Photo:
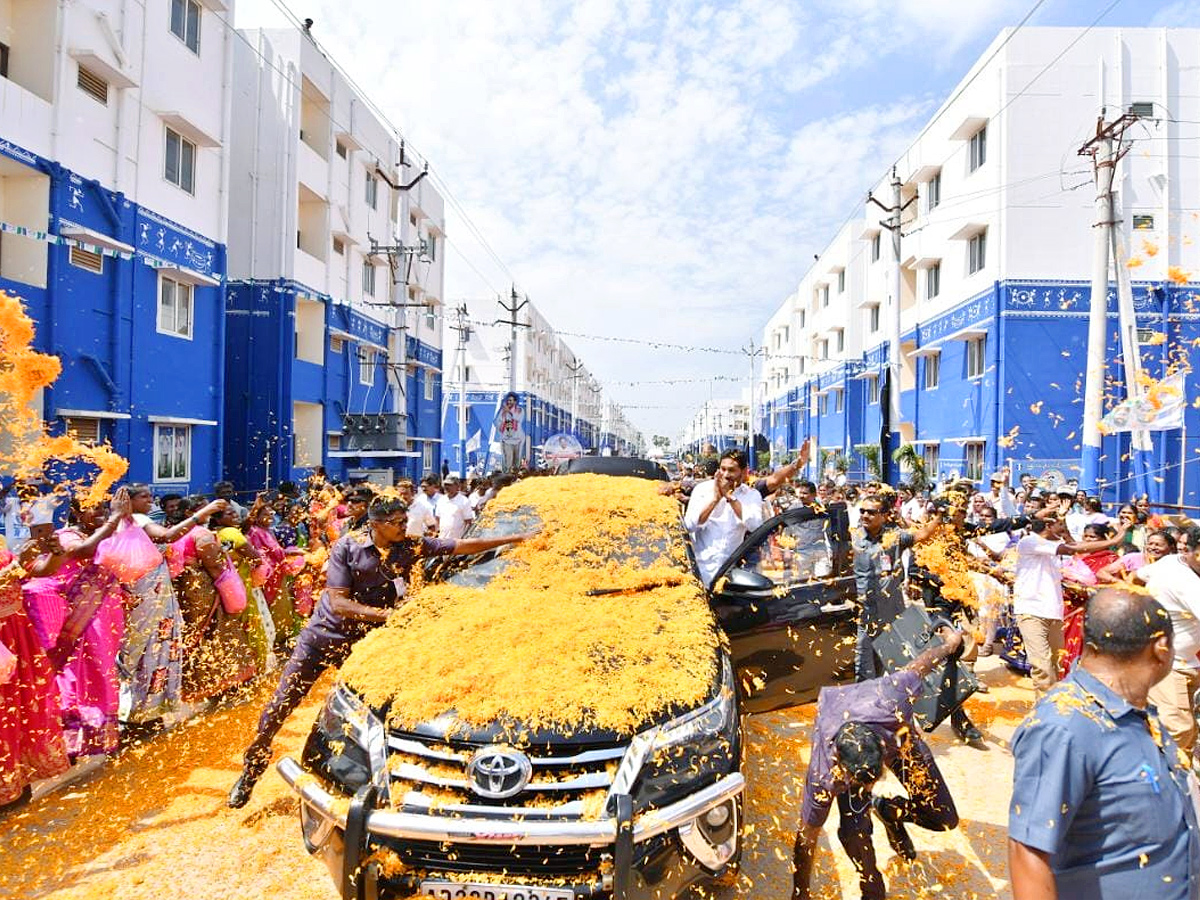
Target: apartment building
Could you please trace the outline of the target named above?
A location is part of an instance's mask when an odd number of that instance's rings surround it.
[[[1200,177],[1200,94],[1192,74],[1200,64],[1200,30],[1024,28],[1002,32],[896,162],[903,208],[897,298],[892,233],[879,224],[885,213],[868,203],[834,237],[766,325],[758,425],[779,454],[794,452],[809,435],[826,454],[814,454],[813,475],[825,460],[843,456],[853,477],[874,469],[883,433],[894,430],[921,451],[930,475],[980,478],[1003,465],[1053,480],[1080,474],[1082,402],[1095,221],[1091,160],[1077,154],[1102,113],[1110,120],[1126,111],[1137,116],[1116,180],[1120,237],[1128,251],[1143,368],[1157,378],[1176,360],[1187,357],[1200,334],[1196,303],[1200,294]],[[1190,404],[1184,428],[1154,433],[1154,488],[1164,502],[1197,503],[1200,486],[1195,467],[1200,415]],[[1128,433],[1104,437],[1102,472],[1108,500],[1131,495]],[[1114,282],[1108,291],[1107,404],[1123,397]],[[898,302],[900,422],[888,420],[890,345]],[[891,172],[866,188],[887,207],[892,204]],[[1198,396],[1197,376],[1187,376],[1188,401]]]
[[[514,389],[524,409],[528,442],[525,458],[536,462],[546,438],[561,433],[573,434],[588,454],[628,455],[641,445],[640,436],[619,405],[606,396],[600,384],[532,302],[517,313],[521,326],[516,329],[515,358],[510,356],[512,339],[510,326],[493,324],[496,317],[507,315],[497,302],[471,301],[467,305],[466,332],[462,342],[446,349],[448,364],[442,427],[447,459],[452,471],[485,470],[496,465],[500,451],[492,423],[513,377]],[[452,312],[448,325],[458,325]]]
[[[745,449],[748,445],[749,402],[747,390],[746,395],[735,399],[724,398],[706,401],[695,414],[684,430],[680,445],[683,452],[700,456],[713,451],[720,453],[728,449]]]
[[[130,460],[130,478],[172,491],[207,489],[222,472],[224,278],[226,260],[232,54],[231,3],[224,0],[77,0],[71,4],[33,0],[0,0],[0,288],[21,298],[37,324],[36,348],[62,359],[62,375],[41,399],[43,414],[53,432],[69,431],[84,441],[106,441]]]
[[[234,56],[233,115],[242,124],[231,142],[232,181],[227,326],[226,467],[242,487],[252,488],[303,477],[320,465],[334,479],[362,477],[389,484],[398,476],[416,477],[440,467],[442,297],[445,225],[443,200],[387,122],[303,29],[245,31]]]

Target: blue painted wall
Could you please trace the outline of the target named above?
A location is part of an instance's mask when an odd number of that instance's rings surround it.
[[[177,266],[210,279],[225,278],[225,246],[138,205],[100,184],[0,140],[0,153],[49,177],[48,233],[55,235],[67,224],[82,226],[137,249],[134,259],[104,256],[102,274],[71,265],[68,245],[48,245],[45,289],[0,278],[0,287],[22,298],[37,326],[36,349],[59,356],[63,372],[44,397],[49,428],[59,432],[63,423],[54,416],[57,409],[97,411],[130,417],[101,421],[101,436],[130,461],[129,480],[153,482],[160,491],[207,491],[222,473],[224,286],[196,285],[193,290],[192,333],[189,339],[157,332],[159,266]],[[217,423],[191,426],[190,468],[186,479],[156,484],[153,462],[154,417]],[[6,243],[29,239],[6,234]]]
[[[916,441],[940,442],[939,475],[965,471],[965,439],[985,441],[985,475],[1006,462],[1015,472],[1079,474],[1089,284],[1082,282],[1002,282],[931,321],[922,323],[901,338],[904,343],[940,349],[939,383],[935,390],[924,389],[925,357],[917,358],[915,387],[901,394],[902,419],[913,425]],[[868,349],[862,360],[806,381],[788,393],[788,402],[775,401],[775,425],[765,416],[760,424],[776,448],[781,440],[793,449],[806,434],[815,438],[822,449],[878,443],[882,412],[879,404],[867,401],[867,381],[852,378],[854,372],[884,374],[888,355],[886,343]],[[1146,374],[1159,378],[1171,361],[1187,360],[1200,341],[1200,285],[1135,284],[1134,303],[1139,326],[1164,333],[1166,341],[1139,349]],[[1185,428],[1153,433],[1155,487],[1162,502],[1200,505],[1200,411],[1192,403],[1200,397],[1200,374],[1188,374]],[[1110,435],[1103,442],[1104,499],[1113,503],[1133,494],[1128,435]],[[1115,293],[1110,289],[1106,405],[1123,398],[1123,371],[1118,340]],[[965,332],[987,334],[985,371],[981,377],[967,379]],[[811,394],[841,383],[847,392],[843,415],[819,412]],[[855,454],[851,462],[851,478],[862,461]]]

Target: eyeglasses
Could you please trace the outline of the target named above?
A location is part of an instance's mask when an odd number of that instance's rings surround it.
[[[867,515],[874,516],[883,514],[883,510],[879,509],[860,509],[860,515]]]

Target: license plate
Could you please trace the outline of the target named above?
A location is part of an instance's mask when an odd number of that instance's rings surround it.
[[[575,891],[568,889],[544,887],[534,885],[517,885],[489,884],[470,882],[457,882],[445,880],[426,880],[421,882],[420,889],[421,895],[437,898],[441,900],[575,900]]]

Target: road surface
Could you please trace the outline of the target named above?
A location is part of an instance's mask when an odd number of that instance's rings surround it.
[[[166,894],[210,900],[333,900],[337,897],[323,864],[306,855],[299,834],[296,802],[273,771],[262,780],[249,806],[233,812],[223,803],[269,686],[263,685],[257,695],[240,704],[211,712],[133,748],[91,775],[0,819],[0,896],[62,900],[160,900]],[[1010,675],[993,658],[980,663],[980,674],[993,691],[968,701],[974,717],[991,739],[987,753],[954,743],[945,726],[929,739],[956,799],[963,823],[956,832],[936,834],[910,828],[920,855],[912,866],[894,859],[880,829],[876,829],[876,850],[893,898],[1008,898],[1005,829],[1012,763],[1004,744],[1033,700],[1028,680]],[[749,900],[782,900],[790,892],[790,864],[813,708],[756,716],[747,723],[748,834],[740,883],[720,896]],[[824,898],[857,897],[856,877],[836,842],[836,809],[822,837],[813,894]],[[328,675],[286,725],[276,744],[278,754],[297,752],[330,682]]]

